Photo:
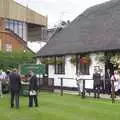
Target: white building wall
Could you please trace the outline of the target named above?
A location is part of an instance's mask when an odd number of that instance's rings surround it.
[[[41,63],[39,58],[36,59],[36,64],[40,64]]]
[[[60,86],[60,79],[61,77],[65,78],[69,78],[67,79],[63,79],[63,86],[66,87],[77,87],[75,77],[76,70],[76,66],[70,63],[72,62],[70,62],[71,56],[66,56],[65,61],[65,74],[55,74],[54,67],[54,65],[49,65],[49,73],[48,77],[50,78],[54,78],[54,85],[56,86]],[[90,67],[90,75],[81,75],[81,78],[89,79],[93,79],[92,78],[94,71],[94,66],[100,66],[100,69],[104,69],[103,70],[105,73],[105,68],[103,63],[101,63],[98,61],[96,61],[96,57],[100,55],[97,53],[92,53],[91,55],[90,53],[91,62],[92,60]],[[86,82],[85,87],[88,88],[93,88],[93,80],[86,80]],[[105,53],[100,53],[103,54]]]
[[[60,79],[61,77],[66,78],[70,78],[68,79],[63,79],[63,86],[70,87],[76,87],[76,83],[75,79],[73,81],[73,78],[75,78],[76,69],[76,67],[70,63],[71,56],[66,56],[65,61],[65,74],[53,74],[55,73],[54,69],[55,71],[54,66],[55,65],[49,65],[49,75],[47,75],[51,78],[54,78],[54,85],[56,86],[60,86]]]

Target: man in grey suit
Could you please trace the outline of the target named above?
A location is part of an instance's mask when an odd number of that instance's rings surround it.
[[[19,96],[21,85],[21,80],[20,76],[17,71],[17,69],[13,69],[13,71],[14,72],[10,73],[9,78],[10,82],[10,86],[11,98],[11,108],[15,107],[14,106],[14,99],[15,101],[16,108],[19,108]]]

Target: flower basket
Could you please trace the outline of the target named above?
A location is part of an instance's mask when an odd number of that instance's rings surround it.
[[[90,64],[91,62],[91,60],[89,56],[84,56],[86,57],[81,57],[80,59],[80,63],[83,64]]]
[[[58,59],[57,58],[56,62],[54,58],[43,58],[45,59],[41,60],[41,63],[44,64],[52,65],[56,64],[60,64],[64,63],[64,60]]]
[[[96,61],[100,61],[98,62],[105,63],[106,61],[106,57],[104,55],[100,55],[96,57]]]
[[[58,59],[57,61],[56,59],[56,64],[63,64],[64,62],[64,60]]]
[[[41,60],[41,63],[44,64],[49,64],[50,65],[55,64],[55,60],[52,58],[47,59],[49,58],[47,58],[43,58],[45,59]]]

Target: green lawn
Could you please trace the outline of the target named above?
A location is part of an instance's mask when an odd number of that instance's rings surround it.
[[[0,99],[0,120],[120,120],[120,104],[118,100],[115,104],[112,104],[110,100],[99,100],[91,98],[82,99],[78,96],[74,95],[68,95],[60,96],[60,94],[44,93],[43,91],[39,96],[39,107],[37,108],[28,108],[28,98],[24,97],[22,97],[20,98],[21,102],[21,106],[19,110],[14,109],[10,109],[9,100],[9,96],[4,96],[4,98]]]

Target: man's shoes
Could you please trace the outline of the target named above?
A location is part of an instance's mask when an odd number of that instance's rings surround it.
[[[19,107],[19,106],[15,108],[17,109],[21,108]]]
[[[38,107],[38,105],[35,105],[35,107]]]
[[[29,105],[28,107],[32,108],[34,106]]]
[[[14,105],[11,105],[11,108],[14,108]]]
[[[3,95],[0,95],[1,98],[3,98]]]

